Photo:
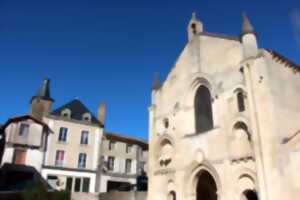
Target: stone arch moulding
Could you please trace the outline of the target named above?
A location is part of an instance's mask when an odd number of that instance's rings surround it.
[[[171,135],[167,134],[164,134],[160,136],[155,146],[155,150],[159,150],[161,145],[164,141],[169,141],[173,147],[174,149],[175,147],[175,141]]]
[[[184,195],[185,193],[186,200],[195,200],[196,196],[196,189],[198,182],[198,176],[201,171],[205,171],[209,173],[213,178],[216,184],[217,188],[217,193],[219,197],[221,193],[222,195],[222,189],[220,176],[218,175],[217,171],[213,166],[213,165],[209,163],[210,162],[206,160],[201,164],[196,163],[198,162],[194,162],[189,166],[187,167],[186,172],[184,177],[184,181],[187,185],[186,184]]]
[[[257,178],[255,173],[253,170],[246,168],[241,168],[243,169],[239,169],[234,173],[238,175],[236,176],[235,177],[234,181],[235,189],[235,193],[239,195],[237,196],[241,196],[243,193],[243,192],[247,190],[258,191],[257,182]]]
[[[256,174],[252,169],[246,168],[243,168],[236,170],[234,174],[237,174],[235,178],[235,181],[237,181],[244,177],[247,177],[251,179],[256,186],[257,184],[257,178]]]
[[[197,89],[202,85],[208,88],[211,94],[211,97],[214,99],[216,95],[216,86],[213,80],[209,75],[201,73],[197,73],[197,74],[190,78],[191,81],[188,88],[186,92],[183,96],[183,106],[186,107],[193,107],[194,105],[194,99]]]
[[[165,134],[159,138],[155,146],[155,148],[154,155],[156,160],[158,160],[162,157],[160,156],[167,156],[165,155],[161,155],[165,152],[163,152],[165,146],[168,145],[170,145],[167,147],[172,148],[167,150],[171,150],[171,152],[167,152],[173,154],[175,150],[175,143],[174,139],[169,135]],[[173,156],[171,155],[166,155],[169,156]]]
[[[243,85],[241,84],[239,84],[233,88],[231,92],[232,94],[236,94],[237,92],[244,91],[242,92],[246,93],[246,87]]]
[[[250,121],[245,116],[240,114],[241,115],[237,115],[239,116],[233,118],[230,123],[231,132],[233,132],[235,128],[235,125],[240,122],[244,123],[247,126],[249,134],[251,135],[252,131],[251,127],[250,126]]]

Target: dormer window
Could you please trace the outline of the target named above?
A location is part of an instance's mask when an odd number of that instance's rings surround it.
[[[89,121],[90,123],[91,119],[91,114],[89,113],[85,113],[84,115],[83,113],[82,120],[87,121]]]
[[[61,113],[62,116],[68,118],[72,117],[71,116],[71,110],[69,109],[64,109]]]

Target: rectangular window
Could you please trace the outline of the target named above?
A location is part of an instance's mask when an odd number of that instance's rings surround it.
[[[62,142],[66,142],[67,140],[67,135],[68,129],[64,127],[61,127],[59,131],[59,136],[58,141]]]
[[[72,190],[73,178],[71,177],[67,177],[66,186],[66,191],[72,192]]]
[[[80,192],[81,188],[81,178],[76,178],[75,180],[75,184],[74,191],[76,192]]]
[[[89,132],[87,131],[82,131],[81,134],[81,144],[83,144],[87,145],[88,143],[88,138]]]
[[[83,178],[83,185],[82,192],[88,193],[89,191],[90,182],[90,178]]]
[[[115,158],[113,157],[108,157],[108,169],[109,171],[113,171],[114,169],[114,162]]]
[[[109,141],[108,145],[108,149],[111,150],[113,150],[115,146],[115,142],[111,141]]]
[[[126,164],[125,169],[126,167],[125,172],[127,173],[131,173],[131,169],[132,161],[130,159],[126,159]]]
[[[139,172],[141,175],[144,171],[145,173],[145,161],[144,163],[143,161],[139,163]]]
[[[87,154],[83,153],[81,153],[79,154],[78,163],[78,168],[86,168],[86,162]]]
[[[22,136],[27,136],[29,132],[29,124],[22,123],[20,124],[19,135]]]
[[[128,144],[126,144],[126,153],[131,153],[132,151],[132,145]]]
[[[65,152],[62,150],[57,150],[56,153],[55,162],[55,166],[63,166],[64,159],[65,155]]]

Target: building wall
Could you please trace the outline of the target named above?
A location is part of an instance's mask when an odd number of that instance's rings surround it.
[[[57,150],[65,150],[65,160],[62,167],[69,168],[78,168],[78,159],[79,153],[87,153],[86,170],[97,170],[101,152],[100,148],[101,138],[102,140],[103,129],[96,126],[88,125],[80,123],[76,123],[68,121],[51,119],[52,118],[45,118],[45,120],[53,131],[54,133],[49,138],[48,143],[49,141],[45,165],[55,166],[55,158]],[[59,131],[61,127],[68,128],[67,139],[66,143],[60,142],[58,140],[59,135]],[[88,145],[80,144],[81,136],[81,131],[89,131]]]
[[[217,194],[220,199],[241,199],[244,191],[249,190],[257,191],[262,199],[279,199],[287,197],[291,199],[295,198],[294,191],[300,188],[295,185],[287,184],[292,182],[289,173],[291,164],[286,161],[287,157],[282,142],[284,138],[290,136],[299,129],[299,104],[300,96],[297,92],[300,88],[300,76],[279,62],[275,62],[265,50],[247,51],[247,56],[252,53],[251,57],[244,58],[247,45],[240,41],[213,36],[199,35],[188,43],[164,82],[160,89],[152,90],[152,103],[149,110],[149,139],[150,143],[149,158],[149,184],[148,199],[166,199],[171,191],[175,191],[178,199],[192,200],[196,199],[196,188],[202,172],[207,171],[213,178],[217,188]],[[211,99],[214,125],[212,129],[203,133],[197,133],[195,129],[195,115],[194,102],[196,91],[201,84],[207,87],[211,94]],[[241,112],[238,111],[237,91],[243,91],[246,110]],[[237,127],[238,122],[246,125],[247,130]],[[253,36],[247,36],[246,40],[250,39],[254,42]],[[291,162],[297,162],[297,159],[293,158]],[[296,152],[294,158],[300,155]],[[245,135],[247,139],[243,139]]]
[[[45,166],[42,171],[43,177],[46,178],[49,176],[54,176],[58,178],[62,184],[55,187],[62,190],[66,189],[66,177],[72,177],[74,181],[75,178],[90,178],[90,183],[89,192],[92,193],[98,192],[98,188],[96,187],[97,171],[100,164],[101,150],[100,146],[102,141],[103,129],[97,126],[79,122],[52,118],[50,117],[44,119],[54,133],[49,137],[47,150],[45,160]],[[57,150],[61,150],[65,151],[65,156],[63,166],[55,166],[55,158]],[[67,137],[67,142],[58,142],[59,135],[59,131],[61,127],[68,128]],[[86,153],[87,157],[86,163],[86,167],[82,169],[78,167],[78,161],[80,153]],[[88,141],[88,145],[80,144],[81,140],[81,131],[89,131]],[[74,182],[73,183],[73,190],[74,188]]]
[[[111,181],[123,183],[130,183],[134,185],[135,183],[136,185],[136,177],[122,176],[121,174],[118,176],[119,175],[102,174],[101,177],[101,182],[99,192],[102,193],[106,193],[107,191],[107,186],[109,181]]]
[[[30,166],[35,167],[36,170],[40,172],[41,170],[44,156],[44,152],[41,151],[37,149],[26,149],[26,154],[25,163],[23,164]],[[13,160],[15,148],[11,147],[6,147],[4,153],[2,164],[9,163],[13,163]]]
[[[3,156],[2,161],[1,165],[2,164],[7,163],[12,163],[13,161],[14,148],[10,147],[5,147]]]
[[[127,143],[119,141],[114,141],[114,149],[109,149],[110,140],[104,139],[102,144],[102,148],[104,163],[107,166],[104,166],[105,171],[101,174],[100,181],[101,181],[100,186],[100,192],[107,192],[107,185],[108,181],[123,182],[131,183],[132,184],[136,184],[136,179],[138,175],[140,175],[141,171],[139,168],[141,162],[147,163],[147,151],[142,149],[139,145],[129,143],[133,146],[131,147],[131,151],[127,153],[126,150]],[[114,170],[108,170],[108,157],[114,157]],[[131,169],[130,173],[126,173],[125,168],[126,170],[126,159],[131,159]]]
[[[45,142],[47,133],[43,131],[43,126],[34,122],[31,120],[24,120],[15,123],[11,123],[7,126],[5,130],[6,136],[6,141],[3,158],[2,163],[14,163],[14,153],[16,149],[21,149],[26,151],[25,157],[24,164],[35,167],[39,172],[42,166],[45,153]],[[19,135],[21,123],[25,123],[29,125],[28,133],[23,135]]]
[[[31,150],[27,150],[26,157],[26,165],[32,166],[36,168],[35,169],[39,172],[41,172],[42,167],[44,159],[44,154],[46,153],[39,151],[41,150],[32,149]]]
[[[43,134],[44,134],[42,125],[34,123],[32,120],[26,120],[16,123],[12,123],[5,129],[6,137],[6,142],[10,144],[17,144],[33,146],[37,147],[41,147],[43,144]],[[29,124],[29,128],[28,135],[23,135],[21,136],[19,135],[21,123],[25,123]]]
[[[65,190],[66,188],[66,181],[67,177],[72,177],[73,179],[73,192],[74,190],[74,179],[77,178],[89,178],[90,180],[89,192],[91,193],[95,193],[96,191],[96,173],[87,172],[81,171],[57,169],[49,169],[43,168],[42,173],[42,175],[46,180],[48,176],[57,176],[59,181],[59,186],[56,185],[56,189],[61,190]]]

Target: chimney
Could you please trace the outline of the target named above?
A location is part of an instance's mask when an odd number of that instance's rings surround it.
[[[106,112],[105,105],[102,101],[99,105],[98,112],[98,121],[103,125],[104,125],[105,115],[105,110]]]

